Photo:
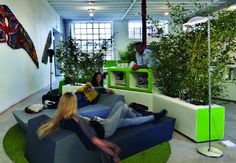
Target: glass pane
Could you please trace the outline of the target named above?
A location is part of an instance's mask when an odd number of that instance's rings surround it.
[[[90,23],[88,23],[87,26],[87,28],[92,28],[92,24]]]
[[[98,29],[94,29],[94,34],[98,34],[99,30]]]
[[[86,29],[81,29],[81,34],[86,34]]]
[[[137,33],[135,34],[135,38],[139,39],[140,37],[141,39],[141,34]]]
[[[101,36],[100,34],[100,39],[105,39],[106,36],[103,34]]]
[[[81,28],[86,28],[86,23],[81,23],[81,27],[80,25]]]
[[[129,33],[129,38],[134,38],[134,33]]]
[[[100,28],[105,28],[105,24],[104,23],[100,23]]]
[[[105,29],[100,29],[100,34],[105,34]]]
[[[99,36],[97,35],[93,35],[94,39],[99,39]]]
[[[130,27],[128,28],[133,28],[134,27],[134,23],[130,22],[129,22],[128,26]]]
[[[134,29],[132,29],[128,31],[130,32],[128,33],[132,33],[133,34],[134,33]]]
[[[82,46],[87,46],[87,41],[82,41]]]
[[[109,28],[110,30],[111,26],[111,23],[106,23],[105,26],[105,28]]]
[[[81,39],[81,35],[75,35],[75,39]]]
[[[82,46],[82,50],[85,51],[87,51],[87,46]]]
[[[106,34],[105,37],[106,39],[110,39],[111,37],[111,35],[110,34]]]
[[[98,28],[98,26],[99,28],[98,23],[94,23],[93,26],[94,28]]]
[[[94,40],[94,44],[97,45],[99,45],[99,40]]]
[[[134,22],[134,27],[137,28],[138,28],[142,27],[142,23],[136,22],[135,24]]]
[[[110,34],[111,36],[111,29],[106,29],[106,34]]]
[[[76,28],[80,28],[80,23],[75,23],[74,26]]]
[[[92,29],[87,29],[87,33],[90,34],[92,34]]]
[[[80,29],[75,29],[75,34],[80,34]]]
[[[87,39],[87,35],[81,35],[81,39],[84,39],[82,40]]]
[[[93,35],[87,35],[87,39],[93,39]]]
[[[140,34],[141,33],[141,29],[139,28],[135,28],[135,34]]]

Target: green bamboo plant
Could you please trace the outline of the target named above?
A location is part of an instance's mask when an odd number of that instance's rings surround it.
[[[183,99],[191,99],[191,102],[197,104],[204,104],[208,103],[208,75],[207,70],[208,66],[207,64],[208,60],[207,55],[208,55],[207,46],[207,23],[200,24],[193,28],[190,28],[190,31],[183,31],[182,27],[188,18],[189,14],[193,17],[198,15],[205,16],[209,14],[213,16],[213,20],[211,20],[211,65],[212,81],[211,85],[212,91],[212,96],[215,97],[224,96],[227,91],[224,86],[225,78],[224,77],[228,70],[228,64],[231,60],[230,53],[236,53],[236,20],[236,11],[231,11],[223,10],[213,13],[212,12],[213,10],[205,5],[199,5],[196,1],[196,5],[200,11],[195,11],[195,16],[193,13],[189,13],[185,8],[179,5],[173,6],[169,4],[170,14],[170,33],[160,38],[159,49],[154,52],[155,57],[160,61],[159,65],[153,70],[158,77],[156,82],[159,89],[163,94],[174,97],[179,97]],[[204,7],[204,12],[199,12],[203,9]]]
[[[61,41],[56,53],[56,55],[58,62],[58,68],[64,76],[65,81],[66,85],[67,83],[74,84],[80,82],[78,83],[83,83],[91,80],[92,76],[94,72],[102,71],[103,63],[106,53],[106,49],[103,45],[99,50],[92,52],[84,52],[79,48],[78,47],[75,41],[75,40],[70,37],[64,41]]]

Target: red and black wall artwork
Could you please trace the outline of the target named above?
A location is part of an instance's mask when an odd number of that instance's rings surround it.
[[[46,43],[44,49],[42,57],[42,63],[47,64],[48,62],[48,57],[49,53],[48,55],[48,50],[50,47],[52,43],[52,33],[51,30],[48,34]]]
[[[34,45],[30,37],[26,31],[9,8],[8,6],[4,5],[0,5],[0,43],[7,43],[8,45],[9,46],[14,49],[18,49],[23,48],[29,55],[37,67],[38,68],[39,68],[39,64],[38,59]]]

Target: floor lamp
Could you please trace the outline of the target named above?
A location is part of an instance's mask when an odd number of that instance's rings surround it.
[[[211,42],[210,44],[211,35],[210,30],[211,26],[210,21],[212,18],[211,16],[206,17],[202,17],[198,16],[191,19],[186,23],[184,25],[192,26],[198,24],[208,22],[208,107],[209,125],[209,136],[208,145],[200,146],[197,149],[197,151],[201,154],[205,156],[210,157],[218,158],[223,156],[223,152],[220,150],[216,148],[211,146],[211,66]]]
[[[52,74],[53,76],[52,67],[52,63],[54,54],[54,50],[52,49],[48,49],[47,53],[48,51],[49,60],[50,58],[49,62],[50,60],[50,93],[52,90]]]

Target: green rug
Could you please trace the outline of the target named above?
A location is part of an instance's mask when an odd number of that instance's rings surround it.
[[[4,138],[3,143],[4,149],[6,153],[9,157],[12,160],[16,163],[28,163],[28,162],[24,156],[24,151],[26,140],[25,141],[26,134],[24,130],[18,125],[16,124],[8,130]],[[166,163],[169,157],[171,152],[169,143],[168,142],[164,142],[164,143],[154,146],[144,151],[138,153],[123,160],[122,159],[122,163]]]

